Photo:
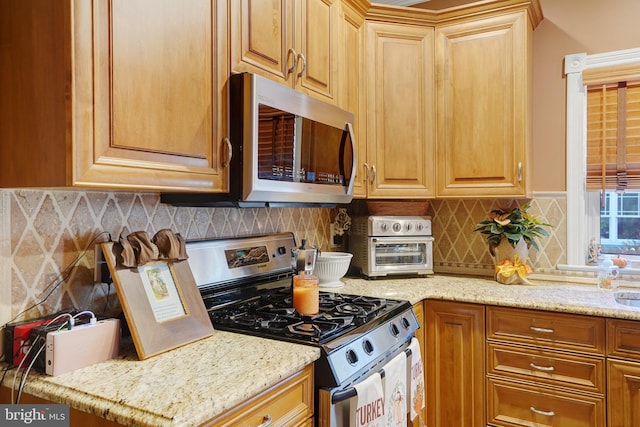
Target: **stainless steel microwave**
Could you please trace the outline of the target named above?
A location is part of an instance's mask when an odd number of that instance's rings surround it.
[[[233,74],[229,80],[230,100],[230,141],[231,145],[230,178],[230,194],[162,194],[162,201],[178,205],[207,206],[230,206],[251,207],[256,206],[334,205],[338,203],[348,203],[352,200],[356,163],[353,127],[354,115],[331,104],[319,100],[286,86],[251,73]]]

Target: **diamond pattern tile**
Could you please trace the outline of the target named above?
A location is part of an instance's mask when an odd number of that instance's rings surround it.
[[[0,191],[0,249],[2,290],[3,301],[11,301],[0,306],[3,310],[0,321],[6,321],[45,297],[49,292],[53,291],[43,304],[27,313],[23,318],[30,318],[68,308],[89,309],[97,313],[119,309],[114,289],[102,284],[93,285],[94,238],[102,232],[110,233],[114,240],[133,231],[146,230],[150,235],[165,227],[181,233],[187,240],[238,236],[286,231],[293,231],[298,242],[303,238],[325,250],[329,247],[329,225],[334,215],[333,209],[324,208],[273,208],[253,209],[177,207],[161,204],[157,194],[116,192],[17,189]],[[76,267],[69,269],[67,280],[60,280],[64,270],[74,262]]]
[[[113,239],[137,230],[144,230],[151,234],[168,227],[189,239],[217,238],[290,231],[294,233],[298,243],[304,238],[311,244],[329,251],[330,225],[335,217],[335,210],[324,208],[254,208],[250,209],[177,207],[161,204],[157,194],[89,191],[16,189],[0,191],[0,278],[2,285],[0,292],[0,321],[6,321],[53,291],[45,303],[27,313],[25,319],[67,308],[89,309],[99,313],[118,310],[118,304],[113,287],[93,283],[93,239],[102,232],[110,233]],[[566,198],[558,197],[537,197],[532,200],[477,199],[473,200],[432,200],[428,211],[433,218],[434,250],[434,267],[436,272],[491,275],[493,267],[485,239],[473,230],[492,208],[515,206],[526,201],[531,203],[531,212],[554,226],[549,237],[540,240],[541,250],[530,252],[536,272],[559,274],[555,266],[566,261]],[[70,270],[67,280],[60,280],[62,271],[75,261],[77,265]],[[349,209],[356,209],[365,202],[356,200]],[[89,246],[87,253],[82,253]]]

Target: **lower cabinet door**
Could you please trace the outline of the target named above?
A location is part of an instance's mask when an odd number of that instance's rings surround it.
[[[518,383],[495,378],[487,378],[488,394],[488,424],[495,426],[537,426],[588,427],[604,427],[606,423],[606,409],[604,396],[567,392],[522,383]]]
[[[607,389],[609,427],[617,427],[640,426],[640,363],[609,359],[607,363],[608,369],[608,391]]]

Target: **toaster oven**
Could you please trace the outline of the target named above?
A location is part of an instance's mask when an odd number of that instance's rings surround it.
[[[431,218],[426,216],[364,216],[356,217],[352,220],[351,232],[349,242],[350,252],[353,253],[352,266],[363,275],[369,277],[375,277],[393,275],[422,275],[433,274],[433,238],[431,228]]]

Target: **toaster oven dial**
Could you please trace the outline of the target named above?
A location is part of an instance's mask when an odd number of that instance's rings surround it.
[[[402,229],[402,227],[400,223],[394,223],[392,227],[393,231],[396,232],[400,232]]]

